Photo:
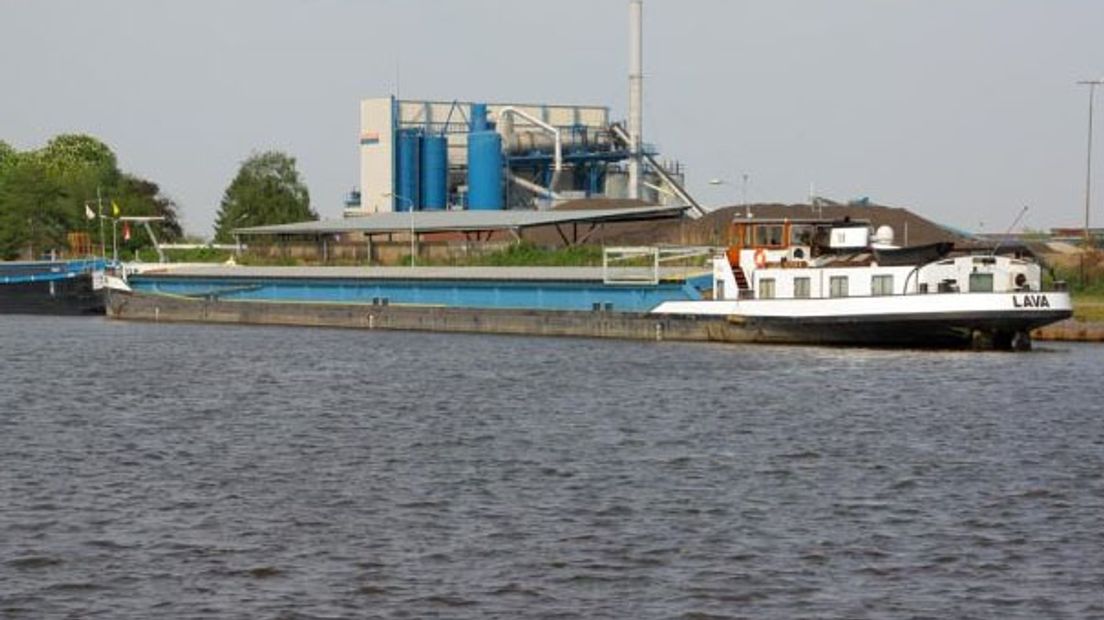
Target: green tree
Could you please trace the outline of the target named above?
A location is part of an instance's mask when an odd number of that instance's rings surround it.
[[[83,134],[62,134],[51,139],[46,146],[34,153],[50,174],[64,183],[75,181],[85,182],[92,180],[102,186],[112,186],[118,181],[119,173],[116,156],[108,146],[96,138]]]
[[[279,224],[319,219],[317,215],[310,207],[309,192],[295,167],[296,159],[278,151],[268,151],[254,154],[243,162],[236,176],[225,191],[215,225],[216,242],[233,242],[233,230],[244,227]]]
[[[64,189],[60,183],[52,177],[41,161],[32,157],[19,157],[0,180],[0,258],[6,259],[25,258],[35,258],[51,249],[62,250],[67,246],[66,234],[78,224],[69,206]]]
[[[28,154],[39,161],[51,179],[62,187],[66,208],[77,221],[83,217],[85,203],[97,196],[97,191],[108,197],[115,195],[122,180],[122,175],[117,166],[117,158],[111,149],[97,138],[83,134],[62,134],[51,139],[43,148]]]
[[[2,179],[4,172],[9,168],[15,164],[16,159],[18,156],[18,152],[7,143],[0,139],[0,179]]]
[[[121,208],[123,216],[152,216],[165,217],[164,221],[153,224],[161,242],[171,242],[180,239],[183,233],[178,217],[177,206],[173,200],[162,193],[158,184],[136,176],[124,173],[110,195]],[[131,250],[150,245],[150,240],[143,234],[133,235],[131,241],[126,248]]]
[[[6,257],[35,255],[51,249],[66,249],[67,232],[88,231],[98,240],[98,224],[85,219],[85,204],[102,194],[106,205],[113,201],[121,207],[124,216],[162,216],[166,220],[155,225],[159,239],[173,241],[182,235],[177,206],[154,182],[119,171],[116,156],[108,146],[96,138],[82,134],[65,134],[54,137],[41,149],[21,153],[0,140],[0,253]],[[152,242],[139,226],[134,229],[131,240],[121,248],[127,252],[149,246]]]

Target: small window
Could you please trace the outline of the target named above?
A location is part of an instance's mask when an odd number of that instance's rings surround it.
[[[794,298],[809,298],[811,295],[811,281],[809,277],[796,277],[794,280]]]
[[[791,238],[790,243],[793,245],[807,246],[812,245],[814,231],[812,226],[808,225],[791,225]]]
[[[872,276],[871,291],[871,295],[878,296],[893,295],[893,275],[876,275]]]
[[[829,278],[830,292],[830,297],[849,297],[848,276],[833,276]]]
[[[755,245],[760,246],[779,247],[783,246],[783,225],[758,225],[755,229]]]
[[[971,273],[969,279],[969,292],[993,292],[994,288],[993,274],[981,273]]]
[[[725,299],[725,282],[721,279],[717,279],[715,282],[714,299],[719,300]]]
[[[758,297],[761,299],[771,299],[775,297],[775,278],[763,278],[758,281],[759,287],[759,293]]]

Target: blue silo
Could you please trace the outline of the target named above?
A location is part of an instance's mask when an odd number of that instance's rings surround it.
[[[484,131],[488,128],[487,119],[487,105],[484,103],[474,103],[471,105],[470,132],[477,132]]]
[[[447,138],[442,135],[428,134],[423,137],[421,149],[421,205],[424,210],[441,210],[446,208],[448,195],[448,173]]]
[[[494,131],[479,131],[468,134],[468,208],[472,210],[503,210],[503,164],[501,135]]]
[[[421,136],[418,130],[405,129],[398,131],[396,163],[396,194],[394,206],[396,211],[406,211],[412,208],[417,209],[421,204],[419,167],[420,161],[420,148]]]

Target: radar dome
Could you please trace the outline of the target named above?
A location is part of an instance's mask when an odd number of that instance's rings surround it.
[[[894,232],[891,226],[883,225],[877,228],[874,235],[873,242],[877,245],[890,246],[894,244]]]

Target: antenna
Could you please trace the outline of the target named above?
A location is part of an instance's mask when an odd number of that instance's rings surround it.
[[[998,240],[991,252],[989,256],[994,256],[1006,237],[1011,233],[1011,231],[1027,212],[1029,207],[1025,205],[1002,236]]]

